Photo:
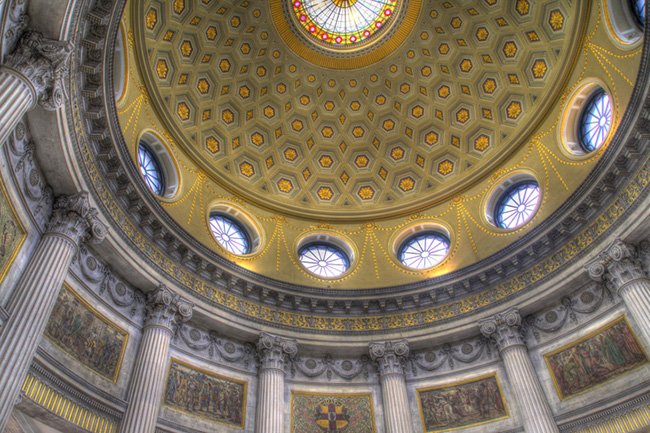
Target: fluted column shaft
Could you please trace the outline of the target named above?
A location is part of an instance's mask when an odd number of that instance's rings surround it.
[[[479,327],[483,335],[493,340],[498,347],[504,366],[508,382],[513,391],[516,403],[520,411],[525,433],[559,433],[558,428],[536,372],[529,357],[525,341],[521,332],[521,317],[518,310],[514,308],[479,322]]]
[[[0,143],[4,143],[13,131],[23,117],[36,103],[36,95],[33,87],[23,75],[16,71],[3,66],[0,70]]]
[[[640,333],[646,347],[650,349],[650,281],[646,276],[636,247],[619,239],[617,239],[600,254],[585,266],[592,280],[607,282],[612,290],[621,297],[629,314]]]
[[[284,433],[285,401],[284,397],[285,377],[285,367],[297,353],[297,345],[295,341],[286,339],[263,333],[258,340],[257,348],[260,361],[258,376],[258,389],[255,428],[255,433]]]
[[[409,346],[405,340],[393,342],[370,343],[369,349],[371,358],[376,362],[379,371],[386,433],[412,433],[414,428],[412,421],[406,386],[403,364],[409,353]]]
[[[0,336],[0,431],[4,431],[5,424],[12,410],[28,371],[70,265],[75,255],[80,242],[90,237],[91,232],[95,234],[95,240],[101,240],[105,235],[106,227],[96,219],[96,211],[90,208],[86,193],[58,199],[46,233],[42,237],[16,287],[12,301],[9,307],[9,317]]]
[[[134,369],[132,373],[128,397],[128,406],[121,425],[120,433],[155,433],[161,400],[164,391],[166,368],[169,355],[170,342],[180,322],[188,320],[192,314],[192,304],[176,295],[167,286],[161,286],[148,296],[147,303],[147,315]]]

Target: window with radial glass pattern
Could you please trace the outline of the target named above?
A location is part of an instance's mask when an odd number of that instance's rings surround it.
[[[238,255],[244,255],[251,253],[251,241],[245,229],[234,219],[228,216],[221,214],[211,214],[209,221],[211,231],[214,237],[221,247],[233,254]]]
[[[494,220],[497,226],[504,229],[514,229],[523,226],[533,218],[539,206],[541,196],[539,186],[536,181],[523,181],[513,185],[504,192],[497,203],[495,209]]]
[[[310,273],[323,278],[335,278],[341,276],[349,269],[350,265],[349,257],[341,248],[327,243],[311,243],[301,248],[299,252],[299,259],[301,263]]]
[[[138,161],[141,174],[148,188],[155,194],[161,196],[164,194],[165,186],[164,178],[162,170],[156,156],[150,148],[143,142],[141,142],[138,147]]]
[[[586,105],[579,121],[580,133],[580,144],[585,152],[591,152],[601,147],[607,139],[611,131],[613,115],[612,109],[611,98],[605,91],[601,89],[594,94]]]
[[[413,269],[422,270],[432,268],[442,262],[449,252],[450,242],[447,237],[437,232],[429,231],[412,236],[405,240],[399,250],[398,257],[400,261],[403,265]]]
[[[631,6],[634,13],[635,17],[643,29],[645,24],[646,2],[645,0],[630,0]]]

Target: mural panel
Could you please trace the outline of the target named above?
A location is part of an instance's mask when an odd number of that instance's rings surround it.
[[[96,311],[77,294],[65,285],[61,291],[45,331],[45,336],[62,350],[98,374],[114,382],[117,380],[128,338],[128,334],[116,326]]]
[[[425,432],[446,431],[499,420],[509,417],[508,412],[496,374],[485,376],[461,382],[417,390],[422,423]]]
[[[554,380],[558,394],[563,399],[585,391],[612,378],[646,363],[647,357],[625,319],[622,317],[579,340],[550,353],[544,355],[548,367]]]
[[[18,219],[11,203],[8,197],[2,180],[0,178],[0,283],[3,281],[26,237],[26,231]]]
[[[300,392],[291,392],[291,433],[375,433],[375,429],[372,394],[323,394]]]
[[[205,371],[196,369],[184,364],[177,360],[172,360],[168,376],[164,400],[164,404],[170,408],[192,416],[222,423],[230,424],[243,429],[245,425],[246,391],[247,387],[246,382],[227,378]]]

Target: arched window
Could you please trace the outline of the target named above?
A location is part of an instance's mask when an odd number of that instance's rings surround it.
[[[300,248],[298,253],[300,262],[310,273],[323,278],[336,278],[344,274],[350,268],[350,261],[348,255],[340,248],[331,244],[319,242],[315,243],[310,243]]]
[[[422,270],[431,268],[442,262],[449,252],[450,242],[447,237],[437,232],[430,231],[411,236],[404,241],[401,246],[398,253],[398,258],[403,265],[413,269]]]
[[[212,233],[219,245],[232,254],[241,255],[249,254],[251,251],[251,241],[249,236],[241,224],[231,217],[221,214],[212,214],[209,220],[210,228]]]
[[[163,195],[165,191],[165,180],[161,166],[155,154],[144,141],[140,141],[138,148],[138,161],[141,174],[148,188],[155,194],[159,196]]]
[[[603,90],[599,89],[592,96],[586,105],[579,120],[580,136],[580,144],[585,152],[591,152],[601,147],[607,139],[611,130],[613,115],[611,100],[610,96]]]
[[[532,219],[538,208],[541,196],[539,186],[535,181],[526,180],[513,185],[504,192],[499,199],[495,207],[494,220],[497,226],[504,229],[514,229],[522,226]]]
[[[642,29],[645,25],[645,16],[646,0],[630,0],[631,6],[639,25],[640,25]]]

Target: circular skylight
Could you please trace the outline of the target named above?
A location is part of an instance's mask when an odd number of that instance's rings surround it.
[[[639,23],[642,27],[645,25],[645,15],[646,1],[644,0],[631,0],[632,9],[633,9],[636,18]]]
[[[251,253],[251,243],[248,235],[241,225],[234,219],[221,214],[212,214],[209,221],[211,231],[219,245],[229,252],[236,255],[244,255]]]
[[[427,232],[415,235],[407,239],[400,248],[398,256],[401,263],[406,266],[413,269],[422,270],[431,268],[442,262],[449,252],[450,242],[446,236],[436,232]]]
[[[498,227],[506,229],[514,229],[524,225],[531,220],[538,208],[541,196],[539,186],[536,181],[524,181],[515,184],[505,191],[496,205],[494,219]]]
[[[138,147],[138,161],[141,174],[148,188],[155,194],[161,196],[163,195],[165,188],[163,172],[159,163],[155,155],[145,143],[141,142]]]
[[[310,273],[323,278],[335,278],[340,276],[346,272],[350,266],[349,258],[343,250],[333,245],[324,243],[311,243],[301,248],[299,252],[299,259],[301,263]]]
[[[601,147],[607,139],[611,130],[613,115],[611,100],[610,96],[602,89],[594,94],[585,108],[580,120],[580,143],[585,152],[591,152]]]
[[[305,31],[320,43],[336,48],[348,47],[370,39],[378,33],[391,19],[395,13],[398,0],[292,0],[291,4],[298,21]]]

